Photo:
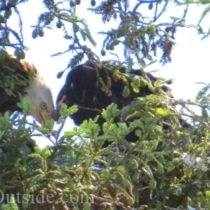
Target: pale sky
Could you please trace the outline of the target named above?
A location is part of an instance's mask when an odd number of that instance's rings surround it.
[[[185,29],[183,28],[178,31],[176,35],[176,45],[174,48],[172,55],[172,62],[164,66],[158,65],[152,66],[150,70],[160,70],[154,74],[167,79],[173,79],[172,92],[175,98],[193,99],[197,92],[201,86],[196,84],[196,82],[210,82],[209,76],[210,66],[210,59],[209,55],[210,45],[210,38],[201,41],[200,38],[193,29]],[[63,34],[61,30],[45,30],[45,34],[44,38],[31,39],[31,24],[35,25],[37,18],[37,10],[40,14],[43,8],[37,5],[38,0],[33,0],[28,7],[29,3],[24,4],[21,8],[24,22],[25,45],[30,48],[26,55],[26,60],[34,64],[43,76],[46,82],[51,89],[53,94],[54,100],[56,100],[57,95],[64,83],[66,74],[63,75],[62,79],[57,79],[56,74],[65,68],[69,60],[69,54],[55,57],[51,57],[51,55],[59,51],[66,50],[69,43],[63,38]],[[96,18],[89,12],[83,11],[81,12],[87,20],[94,35],[98,34],[97,33],[96,29],[102,27],[105,31],[105,26],[100,23],[96,26]],[[204,7],[194,7],[188,15],[188,22],[196,24],[200,16],[200,12],[203,11]],[[210,27],[209,18],[206,18],[206,23],[207,27]],[[100,46],[101,40],[98,36],[96,40],[99,46]],[[175,8],[170,8],[171,13],[175,12]],[[67,127],[72,126],[72,122],[68,123]],[[101,47],[96,48],[100,52]],[[101,19],[98,17],[97,23]]]

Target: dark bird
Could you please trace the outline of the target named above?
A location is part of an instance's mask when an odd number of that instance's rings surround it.
[[[55,110],[54,107],[52,95],[50,89],[46,85],[35,67],[24,60],[20,60],[10,55],[5,51],[1,50],[0,53],[0,113],[3,113],[7,111],[11,111],[12,112],[17,111],[21,111],[18,105],[21,99],[25,99],[29,104],[28,114],[34,117],[39,123],[44,124],[54,117]]]
[[[153,83],[159,79],[152,75],[144,72],[140,70],[134,70],[130,73],[126,73],[125,67],[114,64],[107,62],[87,62],[84,64],[78,65],[69,72],[67,76],[66,81],[57,98],[57,112],[59,112],[60,105],[63,103],[69,106],[76,104],[78,107],[78,111],[71,116],[75,124],[80,125],[85,119],[93,118],[97,115],[101,113],[103,108],[105,108],[112,103],[116,103],[120,109],[121,108],[129,104],[136,97],[143,97],[147,95],[152,94],[153,90],[152,89],[147,81]],[[136,80],[139,86],[140,83],[140,91],[134,92],[131,87],[131,83]],[[170,95],[170,87],[163,85],[162,89]]]

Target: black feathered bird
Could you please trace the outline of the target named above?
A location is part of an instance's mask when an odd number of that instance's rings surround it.
[[[86,119],[92,118],[101,113],[102,109],[106,107],[112,103],[116,103],[120,109],[121,108],[129,104],[136,97],[143,97],[153,93],[152,87],[148,84],[153,84],[159,79],[152,75],[144,72],[140,70],[134,70],[130,73],[126,73],[126,68],[109,62],[91,62],[89,61],[84,64],[79,65],[72,69],[67,76],[66,81],[57,98],[57,112],[59,112],[60,105],[63,103],[69,106],[76,104],[78,107],[78,111],[71,116],[75,124],[79,125]],[[137,86],[140,85],[140,91],[138,92],[132,91],[131,84],[133,81],[137,81]],[[170,95],[170,87],[163,85],[162,90],[166,92]]]
[[[55,110],[52,95],[50,89],[46,85],[35,67],[27,62],[23,60],[19,60],[16,58],[10,55],[5,51],[1,50],[0,53],[0,113],[4,113],[6,111],[21,111],[17,104],[22,98],[26,99],[30,103],[29,109],[27,114],[31,115],[42,124],[44,124],[51,119],[54,118]]]

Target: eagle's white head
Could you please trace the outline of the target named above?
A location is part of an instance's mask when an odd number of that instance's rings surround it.
[[[24,61],[21,61],[21,63],[24,67],[25,71],[27,68],[27,70],[31,72],[35,72],[34,78],[30,80],[29,85],[25,91],[24,99],[30,103],[28,114],[34,117],[37,121],[43,125],[47,123],[49,120],[54,119],[55,113],[55,109],[53,101],[53,98],[50,90],[47,86],[43,80],[43,79],[33,65],[31,65]],[[32,68],[34,69],[32,71],[31,67]]]

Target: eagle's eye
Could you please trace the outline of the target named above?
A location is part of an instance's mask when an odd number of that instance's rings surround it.
[[[41,102],[40,106],[41,110],[47,110],[48,108],[46,103],[45,102]]]

